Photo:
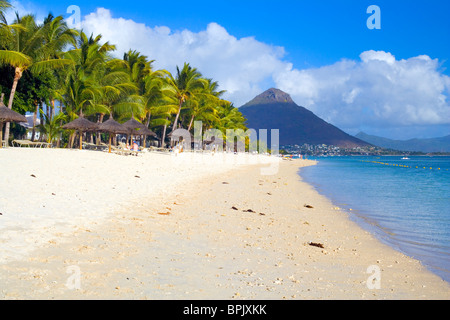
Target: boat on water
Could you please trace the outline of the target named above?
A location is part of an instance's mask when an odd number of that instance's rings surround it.
[[[402,160],[409,160],[411,159],[407,157],[403,157]]]

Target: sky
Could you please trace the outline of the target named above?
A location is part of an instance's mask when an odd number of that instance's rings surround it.
[[[11,0],[19,14],[32,12],[41,20],[48,12],[64,16],[70,25],[77,22],[86,33],[102,34],[104,40],[117,45],[117,58],[130,49],[136,50],[154,60],[153,67],[173,71],[187,61],[205,76],[218,81],[221,89],[227,91],[224,97],[239,107],[267,89],[275,87],[289,93],[295,102],[348,133],[355,134],[360,131],[394,139],[426,138],[450,135],[450,1],[323,0],[317,1],[289,0],[268,1],[264,0],[169,1],[61,1],[23,1]],[[66,10],[72,5],[77,6],[79,11]],[[12,22],[13,12],[8,12],[8,21]],[[372,5],[377,6],[377,11],[367,10]]]

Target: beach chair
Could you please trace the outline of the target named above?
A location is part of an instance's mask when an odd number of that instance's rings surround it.
[[[33,142],[29,140],[20,140],[16,139],[12,141],[13,148],[14,147],[31,147],[33,144]]]
[[[40,147],[51,148],[53,147],[53,143],[42,142],[41,145],[42,146]]]
[[[40,142],[38,141],[32,142],[30,141],[31,146],[34,146],[36,148],[42,148],[44,144],[44,142]]]
[[[98,146],[95,144],[90,143],[86,142],[83,142],[83,148],[89,150],[96,150]]]
[[[113,152],[114,151],[116,154],[127,155],[133,155],[137,156],[141,153],[139,151],[131,150],[127,149],[125,144],[121,142],[119,142],[119,147],[111,147]]]

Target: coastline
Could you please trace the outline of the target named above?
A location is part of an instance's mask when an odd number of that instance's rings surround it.
[[[398,157],[390,162],[391,166],[405,167],[414,169],[397,172],[393,169],[384,170],[386,162],[390,158],[381,158],[380,162],[374,162],[371,158],[360,157],[353,162],[349,159],[317,159],[320,163],[315,167],[308,168],[299,172],[305,181],[313,186],[319,193],[332,200],[334,204],[347,212],[350,218],[364,229],[372,233],[383,243],[403,253],[420,261],[429,270],[449,283],[448,241],[441,231],[445,231],[448,220],[444,203],[433,200],[443,198],[449,185],[445,181],[445,162],[433,163],[429,162],[418,164],[422,157],[413,156],[406,162]],[[429,169],[430,165],[434,169],[432,177],[427,172],[426,176],[430,182],[421,180],[424,176],[421,171],[422,167]],[[424,183],[428,187],[423,190]]]
[[[315,164],[305,160],[281,161],[277,175],[265,176],[260,175],[261,163],[238,166],[208,161],[184,167],[168,162],[165,155],[150,154],[143,158],[125,157],[65,150],[75,156],[71,178],[76,192],[71,190],[69,198],[60,199],[65,211],[60,220],[88,205],[88,210],[71,224],[60,222],[52,225],[28,224],[24,236],[35,234],[33,249],[0,263],[0,299],[328,299],[450,299],[450,285],[427,270],[418,261],[408,257],[383,244],[372,235],[350,220],[347,214],[298,177],[299,166]],[[49,199],[60,195],[51,188],[61,187],[55,177],[42,178],[38,173],[30,180],[31,172],[14,167],[21,163],[11,163],[11,169],[24,174],[15,181],[7,180],[7,184],[18,183],[25,195],[43,198],[39,187],[46,187]],[[380,271],[380,289],[368,289],[368,268],[374,266]],[[71,289],[67,286],[71,268],[80,271],[80,287]],[[12,251],[21,252],[19,242],[11,242],[17,231],[6,239],[2,230],[2,246],[10,241]],[[48,170],[58,176],[65,167],[58,168],[55,163],[57,159],[48,157]],[[82,171],[91,165],[92,180],[77,189],[83,177]],[[107,193],[98,192],[86,200],[86,195],[105,185],[111,187]],[[7,207],[8,211],[18,207],[17,199],[11,199]],[[98,169],[104,167],[105,181],[100,182]],[[121,183],[113,193],[110,178]],[[26,160],[24,150],[15,150],[16,156]],[[43,212],[56,212],[47,201]],[[81,196],[77,205],[73,195],[78,192]],[[34,202],[25,198],[24,208]],[[146,167],[153,172],[147,178]],[[87,219],[94,211],[96,219]],[[118,195],[125,197],[124,201],[117,200]],[[3,209],[3,219],[9,213]],[[91,161],[79,164],[80,159]],[[322,244],[322,248],[309,243]],[[52,237],[42,237],[44,232]]]

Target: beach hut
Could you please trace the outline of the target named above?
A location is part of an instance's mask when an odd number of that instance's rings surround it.
[[[80,139],[79,137],[80,150],[82,150],[82,136],[83,132],[95,131],[99,129],[98,128],[97,124],[86,119],[81,115],[80,117],[69,123],[65,124],[62,128],[68,130],[75,130],[79,131]]]
[[[109,153],[111,153],[111,140],[112,134],[127,134],[129,133],[129,129],[123,125],[114,120],[112,116],[108,119],[108,120],[98,125],[98,131],[110,133],[109,138]]]
[[[4,95],[2,92],[0,100],[0,148],[4,147],[3,146],[3,126],[4,122],[27,122],[27,121],[26,117],[12,110],[5,106],[3,102]]]

